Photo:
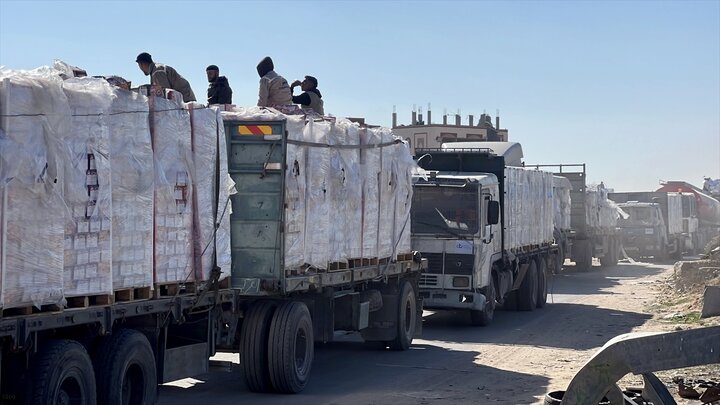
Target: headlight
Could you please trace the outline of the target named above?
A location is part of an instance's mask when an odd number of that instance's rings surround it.
[[[469,278],[467,277],[453,277],[452,286],[458,288],[464,288],[469,287]]]

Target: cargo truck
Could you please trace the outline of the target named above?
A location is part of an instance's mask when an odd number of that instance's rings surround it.
[[[570,210],[570,220],[568,229],[566,221],[556,224],[556,241],[561,252],[561,256],[575,262],[577,270],[586,271],[592,268],[592,258],[598,258],[602,266],[612,266],[617,264],[620,253],[621,235],[617,227],[617,221],[621,214],[617,211],[617,207],[607,196],[607,189],[601,184],[591,188],[587,183],[586,164],[558,164],[556,165],[525,165],[529,167],[553,171],[555,176],[569,180]],[[555,179],[555,194],[559,196],[567,192],[568,184],[560,179]]]
[[[683,207],[683,201],[687,202],[693,200],[683,199],[682,193],[670,192],[612,192],[609,197],[618,203],[624,211],[628,213],[629,218],[621,220],[619,224],[623,233],[623,245],[626,253],[633,258],[652,256],[660,260],[664,260],[669,257],[680,260],[686,245],[686,239],[692,240],[694,234],[684,232]]]
[[[227,216],[232,260],[220,268],[218,259],[205,279],[190,279],[200,271],[191,264],[187,278],[171,284],[117,290],[105,295],[68,297],[51,304],[34,294],[34,304],[20,305],[10,300],[12,286],[45,292],[45,283],[33,282],[33,273],[13,266],[17,263],[31,266],[41,262],[46,254],[37,238],[28,246],[14,240],[25,231],[39,238],[44,229],[25,229],[22,221],[14,221],[14,200],[25,195],[16,191],[30,188],[44,197],[60,176],[51,173],[38,176],[25,186],[6,165],[1,190],[0,222],[3,241],[1,290],[5,296],[0,321],[0,399],[1,403],[74,404],[155,404],[158,384],[208,372],[209,358],[220,351],[239,352],[246,386],[256,392],[298,393],[306,386],[313,363],[314,343],[331,341],[336,330],[359,331],[364,339],[395,350],[406,350],[421,330],[422,302],[418,294],[418,278],[427,261],[380,238],[388,233],[394,242],[405,234],[409,245],[409,228],[394,226],[409,221],[410,190],[386,193],[379,188],[383,158],[408,156],[407,148],[385,129],[366,130],[343,120],[345,135],[352,131],[356,144],[343,137],[341,150],[320,137],[309,141],[302,136],[322,126],[337,132],[341,123],[319,117],[289,117],[270,110],[241,110],[245,113],[222,112],[216,139],[210,143],[220,162],[227,157],[227,172],[223,173],[220,163],[210,165],[217,193],[229,173],[237,191],[227,202],[216,195],[209,198],[217,208],[211,215],[211,237],[193,256],[198,260],[216,240]],[[40,170],[46,173],[55,163],[50,158],[52,145],[44,141],[49,134],[60,137],[61,127],[46,124],[62,116],[61,103],[43,92],[60,89],[54,76],[40,79],[20,73],[2,81],[0,107],[3,113],[1,164],[20,163],[26,146],[43,145]],[[170,109],[152,111],[163,99],[151,97],[147,99],[122,89],[107,90],[114,99],[133,99],[144,109],[75,115],[71,117],[98,117],[91,127],[109,131],[104,117],[136,117],[146,132],[156,113],[193,114],[192,108],[181,103]],[[300,262],[336,259],[319,264],[292,265],[287,244],[316,232],[314,247],[326,236],[342,244],[337,235],[356,231],[360,245],[358,257],[351,257],[351,248],[318,260],[310,246],[301,250]],[[360,198],[338,203],[361,203],[332,216],[327,203],[314,203],[330,194],[327,189],[349,184],[355,180]],[[152,184],[152,156],[144,163],[135,155],[125,159],[135,171],[112,181],[130,187]],[[319,193],[304,172],[314,163],[339,169],[322,172],[344,175],[324,182]],[[174,185],[174,204],[190,201],[186,177],[179,176],[184,186]],[[121,139],[136,142],[150,135],[122,121],[120,126],[129,132]],[[410,184],[410,174],[392,169],[393,185]],[[40,96],[56,103],[52,115],[34,102]],[[325,218],[321,226],[303,215],[314,208]],[[8,92],[18,90],[28,97],[16,103]],[[120,223],[134,214],[128,210],[115,218]],[[360,218],[357,227],[341,220],[349,217]],[[19,155],[12,158],[8,151],[16,144]],[[155,248],[155,274],[161,264]],[[381,257],[380,242],[390,247]],[[62,286],[62,259],[60,255],[59,281]],[[96,168],[87,168],[96,183]],[[51,269],[35,268],[39,276]],[[397,158],[386,162],[400,168]],[[62,253],[62,226],[58,229]]]
[[[693,217],[697,217],[697,230],[693,244],[693,251],[697,253],[702,252],[706,245],[716,236],[720,234],[720,201],[708,194],[710,193],[683,181],[667,181],[655,192],[679,192],[692,195],[695,201],[694,208],[690,202],[684,202],[683,207],[683,217],[689,219],[687,228],[685,221],[683,224],[683,232],[691,232],[693,224]]]
[[[553,242],[553,222],[552,173],[519,167],[522,154],[521,144],[505,142],[463,142],[442,145],[442,148],[417,150],[418,163],[423,171],[415,176],[412,216],[412,247],[428,259],[428,269],[421,276],[419,284],[420,294],[427,309],[441,309],[464,310],[469,313],[472,324],[484,326],[492,322],[496,305],[528,311],[545,306],[547,297],[547,272],[558,258],[558,248]]]

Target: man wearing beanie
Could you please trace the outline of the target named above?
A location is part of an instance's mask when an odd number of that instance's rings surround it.
[[[232,90],[229,85],[227,78],[224,76],[219,76],[219,68],[215,65],[211,65],[206,68],[206,72],[209,84],[208,93],[208,104],[232,104]]]
[[[258,106],[265,107],[292,105],[292,97],[290,88],[286,79],[279,75],[274,70],[274,65],[271,57],[264,57],[257,66],[257,71],[260,77]]]
[[[304,81],[297,80],[292,83],[291,90],[291,95],[293,92],[295,87],[300,86],[303,91],[303,93],[297,96],[292,96],[293,103],[300,104],[303,109],[310,109],[317,113],[317,114],[324,115],[324,104],[321,93],[317,88],[318,82],[316,78],[312,76],[305,76]]]
[[[137,56],[136,61],[139,67],[143,73],[151,78],[151,84],[165,88],[171,89],[181,93],[185,102],[196,101],[196,98],[188,81],[170,66],[158,63],[154,63],[149,53],[143,52]]]

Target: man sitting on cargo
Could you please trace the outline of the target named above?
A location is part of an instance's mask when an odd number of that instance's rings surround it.
[[[215,65],[211,65],[206,68],[206,72],[209,84],[208,93],[208,104],[232,104],[232,90],[225,76],[219,76],[219,68]]]
[[[292,105],[292,97],[290,88],[286,79],[279,75],[274,70],[274,65],[271,57],[264,57],[257,66],[257,71],[260,77],[259,94],[258,106],[265,107],[272,107]]]
[[[188,81],[173,68],[167,65],[153,62],[151,55],[143,51],[136,59],[139,67],[144,74],[151,77],[151,84],[157,86],[167,89],[171,89],[181,93],[185,102],[196,101],[196,98]]]
[[[293,103],[300,104],[303,109],[309,109],[321,115],[324,115],[324,103],[320,91],[317,89],[318,83],[316,78],[312,76],[306,76],[302,83],[299,79],[294,81],[291,86],[291,94],[293,93],[295,87],[300,86],[303,91],[303,93],[297,96],[292,96]]]

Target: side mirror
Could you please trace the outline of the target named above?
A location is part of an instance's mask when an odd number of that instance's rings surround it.
[[[498,201],[492,200],[488,202],[487,223],[491,225],[495,225],[499,223],[500,210],[500,206]]]

